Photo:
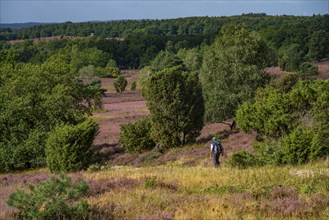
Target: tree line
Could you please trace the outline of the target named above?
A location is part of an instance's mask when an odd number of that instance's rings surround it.
[[[245,23],[250,29],[258,31],[262,29],[275,30],[280,29],[288,33],[295,33],[285,29],[290,26],[300,25],[306,27],[312,25],[311,29],[308,28],[304,31],[311,31],[320,30],[324,28],[328,31],[325,26],[328,22],[328,15],[299,16],[299,17],[283,15],[284,16],[269,16],[263,13],[255,14],[250,13],[239,16],[221,17],[192,17],[172,19],[152,20],[124,20],[104,22],[87,22],[75,23],[69,22],[53,24],[45,24],[27,28],[19,29],[2,28],[0,34],[0,40],[29,39],[61,35],[66,36],[89,36],[92,34],[96,36],[109,37],[113,38],[118,37],[125,38],[134,34],[143,35],[145,34],[150,35],[165,36],[180,35],[209,35],[218,33],[223,25],[230,23]]]
[[[160,51],[168,49],[176,53],[181,49],[188,49],[208,45],[212,43],[224,25],[229,23],[244,24],[248,29],[258,32],[261,38],[265,40],[272,51],[271,66],[279,65],[283,70],[292,71],[298,70],[300,64],[306,61],[319,61],[327,57],[329,50],[329,30],[328,26],[329,20],[329,15],[299,16],[268,16],[264,14],[246,14],[246,15],[227,17],[197,17],[157,20],[133,20],[123,21],[75,23],[69,22],[58,24],[48,24],[22,29],[13,30],[6,28],[0,30],[0,41],[1,53],[4,53],[11,48],[15,51],[18,62],[24,62],[41,63],[62,48],[77,45],[82,49],[89,48],[95,48],[102,51],[109,57],[115,60],[120,69],[135,68],[141,68],[149,65],[152,60]],[[32,39],[45,36],[82,36],[87,38],[81,39],[63,39],[46,42],[33,43]],[[21,44],[10,45],[7,41],[13,39],[27,39]],[[120,37],[124,39],[119,41],[112,37]],[[93,32],[93,37],[89,35]],[[46,32],[49,34],[40,34]]]
[[[91,56],[101,56],[105,60],[113,59],[116,63],[116,66],[122,69],[139,68],[148,65],[159,52],[168,48],[174,52],[184,48],[193,48],[201,45],[205,45],[211,43],[215,36],[213,35],[198,35],[194,36],[190,35],[180,36],[167,36],[145,35],[134,35],[127,38],[123,41],[119,41],[114,39],[107,39],[103,37],[89,37],[82,39],[61,39],[35,43],[31,40],[25,40],[24,43],[11,45],[4,41],[1,42],[2,49],[0,52],[0,59],[4,59],[9,56],[14,56],[13,59],[16,62],[20,62],[38,64],[45,62],[48,58],[57,53],[70,53],[71,50],[79,51],[89,57],[95,65],[104,67],[104,61],[92,59]],[[83,58],[80,62],[88,66],[88,62]],[[88,50],[92,51],[92,55],[89,56]]]

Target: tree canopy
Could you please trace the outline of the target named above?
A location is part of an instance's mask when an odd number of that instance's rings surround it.
[[[245,25],[229,25],[223,28],[221,36],[215,40],[214,44],[210,46],[206,49],[201,70],[200,76],[205,104],[205,120],[208,122],[219,122],[233,117],[238,106],[244,101],[251,99],[254,95],[257,88],[265,84],[267,76],[261,69],[266,66],[268,55],[268,49],[266,43],[255,32],[251,32]]]
[[[75,68],[58,57],[39,65],[24,64],[14,66],[10,64],[1,64],[0,67],[0,112],[0,169],[6,169],[24,164],[28,166],[32,164],[40,164],[44,163],[44,153],[45,141],[48,134],[56,124],[63,122],[70,124],[75,124],[82,121],[86,116],[91,114],[92,100],[95,94],[88,85],[84,85],[79,78]]]
[[[150,111],[151,127],[151,136],[155,142],[165,147],[173,147],[185,144],[194,141],[199,134],[203,126],[203,112],[204,114],[203,100],[201,92],[201,86],[198,79],[198,76],[184,71],[180,65],[151,74],[143,86],[142,92],[147,102],[147,105]]]

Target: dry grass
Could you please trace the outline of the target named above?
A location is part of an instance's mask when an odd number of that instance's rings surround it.
[[[113,166],[97,172],[88,171],[70,175],[74,178],[84,178],[90,186],[90,190],[86,198],[91,207],[98,210],[102,213],[111,213],[113,218],[118,219],[235,219],[243,218],[252,219],[268,218],[273,219],[325,219],[329,217],[329,174],[323,160],[311,164],[295,167],[271,167],[255,168],[242,170],[229,168],[224,165],[221,169],[215,169],[211,167],[197,166],[182,166],[180,162],[157,166],[134,167],[130,166]],[[50,175],[44,168],[33,173],[15,174],[8,174],[0,176],[1,180],[1,211],[0,219],[9,219],[11,210],[4,202],[10,193],[19,187],[25,187],[29,183],[36,184]],[[311,173],[311,175],[296,175],[304,172]],[[175,149],[176,153],[181,153],[180,149]],[[11,181],[9,185],[5,182]]]
[[[265,218],[296,218],[325,219],[329,216],[329,175],[321,161],[321,164],[316,164],[297,167],[269,167],[241,170],[224,167],[219,170],[208,167],[185,167],[173,164],[164,166],[148,167],[133,167],[121,166],[113,167],[107,170],[95,173],[85,173],[85,178],[98,180],[127,178],[133,180],[136,184],[132,187],[126,187],[116,188],[102,195],[88,198],[89,203],[101,209],[113,207],[113,213],[116,218],[141,219],[229,219],[246,218],[250,219]],[[294,175],[297,170],[305,170],[312,171],[313,175],[304,176]]]

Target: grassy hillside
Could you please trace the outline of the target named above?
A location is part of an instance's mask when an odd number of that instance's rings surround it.
[[[96,196],[88,198],[89,203],[103,209],[113,208],[113,215],[117,218],[124,218],[133,219],[137,218],[156,219],[227,219],[250,218],[254,219],[261,218],[316,218],[325,219],[329,217],[328,198],[329,181],[328,170],[320,163],[298,167],[269,167],[243,170],[231,169],[225,166],[219,170],[208,167],[188,167],[173,165],[139,168],[129,167],[115,167],[93,174],[85,173],[84,176],[104,183],[103,192]]]
[[[131,219],[237,219],[241,218],[254,219],[264,218],[277,219],[295,219],[299,218],[312,219],[329,219],[329,171],[325,161],[321,160],[302,166],[267,167],[247,169],[232,169],[224,162],[221,169],[215,169],[210,166],[210,161],[203,151],[205,147],[196,145],[169,151],[156,158],[149,158],[147,162],[140,166],[114,166],[106,165],[84,172],[69,174],[74,180],[83,179],[89,184],[90,190],[85,197],[90,205],[95,210],[101,210],[103,217],[118,219],[126,218]],[[8,195],[19,187],[27,188],[27,183],[36,184],[50,176],[48,170],[42,169],[36,171],[19,174],[9,174],[0,176],[0,204],[1,212],[0,219],[8,219],[12,210],[4,203]],[[195,152],[193,158],[201,157],[195,164],[186,163],[189,153],[185,154],[181,152]],[[164,165],[157,165],[160,158],[175,157],[172,161],[168,160]]]

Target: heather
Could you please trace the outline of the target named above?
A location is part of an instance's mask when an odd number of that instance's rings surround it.
[[[322,163],[316,163],[312,165],[295,167],[274,167],[252,168],[242,170],[229,168],[225,166],[218,170],[209,167],[197,166],[182,166],[177,162],[173,162],[166,165],[151,167],[114,167],[95,173],[87,173],[85,177],[104,181],[104,178],[121,180],[125,178],[127,187],[114,186],[112,190],[94,197],[89,197],[87,202],[101,209],[112,207],[113,216],[117,218],[140,219],[208,219],[221,218],[225,219],[248,218],[254,219],[259,218],[328,218],[328,209],[329,173]],[[133,185],[131,180],[136,180]],[[114,204],[114,209],[111,205]]]
[[[279,167],[275,166],[269,166],[243,169],[231,168],[225,163],[219,170],[203,165],[201,161],[193,165],[184,165],[184,156],[174,161],[167,161],[165,165],[158,165],[154,166],[144,165],[139,167],[127,166],[109,166],[99,171],[86,171],[69,175],[74,183],[84,180],[88,185],[89,189],[83,197],[88,203],[91,217],[101,217],[108,216],[115,219],[184,219],[188,218],[195,219],[233,219],[242,218],[255,219],[259,218],[290,219],[302,218],[307,219],[325,219],[329,217],[329,172],[323,160],[304,165]],[[21,187],[28,192],[28,184],[35,185],[47,179],[51,176],[48,171],[43,169],[20,174],[7,174],[0,176],[1,214],[0,219],[12,219],[12,212],[16,210],[9,207],[5,202],[10,194]],[[181,154],[180,150],[176,150],[176,154]],[[165,154],[152,161],[159,160]],[[196,148],[192,151],[197,154]]]

